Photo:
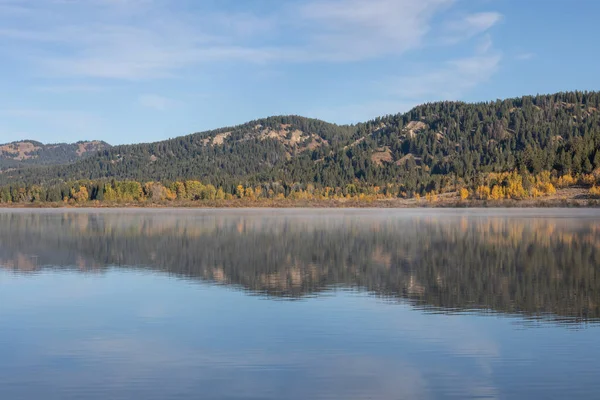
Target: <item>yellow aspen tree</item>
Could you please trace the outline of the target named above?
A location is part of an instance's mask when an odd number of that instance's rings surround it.
[[[166,199],[170,201],[176,200],[177,198],[177,194],[170,190],[171,189],[165,188]]]
[[[502,187],[498,185],[494,185],[494,186],[491,191],[491,198],[494,200],[499,200],[504,198],[504,191]]]
[[[236,196],[241,199],[242,198],[244,197],[244,188],[241,184],[236,187]]]
[[[489,187],[484,185],[480,186],[479,186],[476,191],[477,197],[482,200],[488,200],[490,199],[491,191]]]
[[[252,200],[255,200],[255,195],[253,190],[252,187],[249,187],[245,189],[243,198],[244,197],[248,198]]]
[[[79,190],[78,191],[75,195],[74,197],[76,202],[81,203],[83,203],[89,200],[89,194],[87,188],[84,186],[80,186]]]
[[[177,181],[174,185],[175,192],[178,200],[183,200],[187,198],[187,193],[186,188],[184,183],[182,182]]]

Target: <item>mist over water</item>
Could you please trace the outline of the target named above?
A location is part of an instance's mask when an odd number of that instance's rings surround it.
[[[34,398],[145,399],[195,398],[216,399],[284,399],[591,398],[600,393],[600,270],[600,210],[0,210],[0,399]]]

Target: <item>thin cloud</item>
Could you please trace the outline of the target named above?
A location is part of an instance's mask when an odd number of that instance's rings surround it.
[[[186,102],[180,97],[181,103],[159,94],[164,86],[153,87],[152,82],[164,79],[180,80],[177,84],[203,81],[206,74],[249,65],[255,78],[266,71],[283,70],[291,64],[325,65],[333,62],[350,71],[361,63],[375,60],[392,65],[405,65],[409,59],[416,66],[421,59],[427,60],[424,49],[431,45],[453,46],[467,40],[475,49],[470,57],[437,59],[435,65],[426,64],[414,73],[400,70],[398,75],[387,78],[361,102],[361,95],[348,99],[346,104],[324,105],[312,115],[340,122],[358,122],[383,114],[404,111],[421,102],[442,99],[460,99],[477,86],[490,79],[501,66],[502,54],[493,48],[491,29],[503,19],[497,12],[458,13],[460,1],[454,0],[314,0],[274,3],[268,11],[251,10],[226,13],[192,0],[171,1],[167,0],[24,0],[16,1],[0,0],[0,45],[7,50],[7,58],[27,74],[33,72],[31,82],[53,82],[52,86],[33,86],[34,90],[50,93],[93,93],[117,87],[124,90],[143,81],[145,87],[129,94],[130,101],[137,106],[157,111],[170,110]],[[0,110],[1,114],[12,121],[13,131],[31,131],[31,122],[71,137],[101,133],[106,122],[94,115],[83,112],[50,110]],[[368,91],[369,81],[357,84],[357,92]],[[191,14],[186,7],[191,5],[197,10]],[[529,57],[524,54],[516,57],[524,60]],[[230,95],[219,91],[220,96]]]
[[[493,52],[489,54],[484,54],[447,61],[439,68],[411,75],[402,76],[392,79],[392,86],[389,81],[385,83],[386,87],[393,87],[392,93],[404,99],[412,99],[416,102],[422,102],[440,100],[454,100],[462,98],[467,92],[482,83],[486,82],[498,71],[502,57],[501,53]]]
[[[158,111],[164,111],[176,105],[176,101],[166,97],[155,94],[144,94],[146,95],[141,95],[138,99],[139,104],[144,107]]]
[[[482,12],[467,15],[459,19],[448,22],[445,29],[446,33],[443,40],[448,43],[455,43],[474,37],[487,31],[501,21],[503,17],[499,12]]]
[[[362,103],[355,103],[318,110],[311,114],[317,117],[347,123],[351,123],[363,121],[387,114],[394,114],[408,111],[415,106],[427,102],[445,100],[460,100],[476,87],[488,81],[497,73],[500,68],[503,57],[502,53],[494,49],[492,39],[486,35],[475,48],[472,55],[465,57],[448,60],[433,68],[419,66],[416,72],[393,76],[389,76],[375,83],[374,88],[382,100],[370,101]]]
[[[497,12],[483,12],[469,15],[465,17],[464,22],[466,25],[468,31],[482,32],[487,30],[493,26],[497,23],[502,19],[502,15]]]
[[[522,60],[524,61],[533,59],[537,56],[535,53],[527,52],[525,53],[521,53],[516,55],[515,58],[518,60]]]
[[[476,50],[479,54],[483,54],[487,53],[492,49],[493,43],[491,36],[489,34],[485,34],[481,39],[478,44]]]
[[[171,2],[155,0],[94,0],[83,2],[60,0],[45,2],[23,0],[20,5],[31,12],[20,18],[10,18],[0,32],[0,40],[22,41],[24,45],[33,48],[40,59],[36,63],[46,74],[111,79],[136,80],[174,77],[188,68],[223,62],[267,63],[280,62],[355,62],[386,56],[398,56],[409,50],[419,48],[432,32],[433,17],[454,4],[452,0],[314,0],[302,4],[278,6],[269,15],[208,13],[196,16],[194,20]],[[470,37],[487,29],[501,18],[499,14],[490,12],[469,15],[452,29],[457,37]],[[279,40],[283,32],[294,37],[294,43]]]
[[[399,54],[419,46],[430,29],[429,25],[433,16],[447,5],[451,4],[452,0],[371,0],[367,2],[360,0],[332,0],[328,1],[313,1],[300,8],[299,15],[306,21],[312,22],[311,28],[317,28],[311,38],[317,54],[322,58],[334,61],[353,61],[377,57],[388,54]]]

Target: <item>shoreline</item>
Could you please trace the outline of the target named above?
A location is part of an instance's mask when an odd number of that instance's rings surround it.
[[[331,209],[338,208],[416,209],[437,208],[497,208],[501,209],[512,208],[600,208],[600,199],[589,196],[587,189],[579,187],[557,189],[556,194],[534,198],[514,199],[482,200],[473,198],[461,199],[458,192],[450,192],[439,194],[433,201],[422,198],[360,198],[356,197],[346,198],[320,198],[304,199],[282,198],[241,198],[210,200],[168,200],[154,201],[150,200],[136,201],[100,201],[96,200],[80,202],[73,201],[47,202],[0,203],[0,208],[45,209],[54,209],[58,208],[69,209],[87,208],[98,209],[124,208],[141,209],[175,208],[180,209],[204,209],[276,208],[304,208],[308,209],[319,208]]]
[[[237,209],[264,208],[282,208],[315,209],[319,208],[332,209],[366,208],[381,209],[426,209],[430,208],[441,209],[453,209],[496,208],[500,209],[521,208],[600,208],[600,201],[593,199],[536,199],[514,200],[441,200],[436,202],[418,201],[411,199],[387,199],[371,201],[345,200],[237,200],[174,202],[146,202],[142,203],[126,202],[96,203],[98,202],[72,203],[10,203],[0,204],[0,208],[9,209],[116,209],[120,208],[135,209]]]

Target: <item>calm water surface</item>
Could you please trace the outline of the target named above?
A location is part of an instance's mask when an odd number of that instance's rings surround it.
[[[600,399],[600,210],[422,210],[402,211],[380,210],[54,210],[48,211],[0,210],[0,399],[415,399],[477,398],[496,399]]]

